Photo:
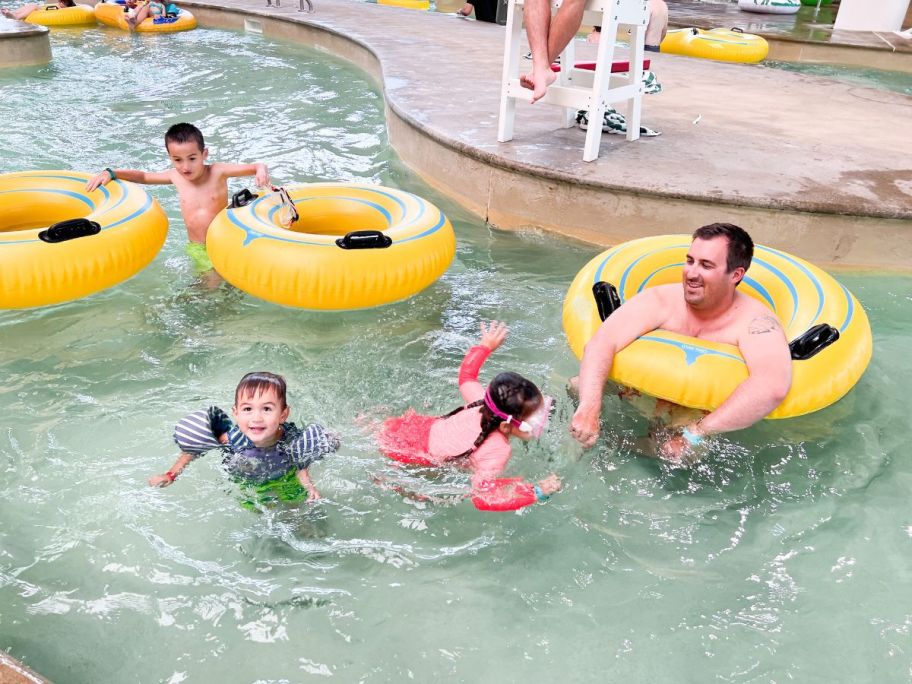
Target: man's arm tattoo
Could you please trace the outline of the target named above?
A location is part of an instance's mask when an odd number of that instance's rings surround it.
[[[753,319],[749,324],[748,330],[749,334],[762,334],[771,332],[780,328],[779,322],[773,315],[764,315]]]

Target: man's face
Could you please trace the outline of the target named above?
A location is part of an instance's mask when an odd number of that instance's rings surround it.
[[[696,309],[711,309],[732,294],[737,284],[743,276],[744,270],[740,267],[728,274],[727,269],[727,258],[728,240],[725,236],[707,240],[695,239],[689,249],[683,271],[683,282],[685,302]]]

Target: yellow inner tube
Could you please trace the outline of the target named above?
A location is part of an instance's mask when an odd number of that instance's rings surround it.
[[[429,0],[377,0],[377,4],[391,6],[409,9],[424,10],[428,10],[430,6]]]
[[[319,183],[287,187],[288,193],[300,217],[286,229],[280,222],[285,209],[279,192],[270,192],[242,207],[223,210],[209,226],[206,247],[216,271],[234,286],[264,300],[295,307],[325,310],[355,309],[376,306],[410,297],[432,283],[444,273],[455,255],[455,236],[449,220],[437,207],[410,193],[379,186],[341,183]],[[378,245],[367,248],[343,248],[347,246]],[[363,233],[346,237],[357,230]]]
[[[152,33],[169,33],[189,30],[197,28],[197,21],[193,14],[181,8],[178,16],[172,21],[157,23],[150,17],[141,22],[135,29],[137,32]],[[96,5],[94,9],[97,20],[105,25],[124,30],[129,30],[124,11],[126,6],[114,3],[101,2]]]
[[[768,305],[777,315],[790,341],[817,325],[827,323],[838,330],[839,338],[809,358],[792,361],[793,380],[790,392],[769,418],[787,418],[813,412],[836,402],[854,386],[868,365],[872,352],[872,335],[867,316],[854,296],[826,272],[800,258],[757,244],[752,264],[738,289]],[[618,383],[681,405],[710,411],[718,407],[749,374],[737,347],[658,330],[643,335],[616,356],[609,377]],[[595,257],[579,272],[570,287],[563,306],[563,325],[572,349],[578,357],[601,323],[592,288],[597,281],[614,284],[622,303],[646,287],[681,282],[682,267],[692,238],[686,235],[669,235],[626,242]]]
[[[72,171],[29,171],[0,175],[0,308],[21,308],[47,305],[76,299],[109,287],[131,277],[151,262],[164,243],[168,224],[166,216],[156,201],[137,185],[116,180],[88,194],[83,189],[90,175]],[[98,224],[100,232],[59,242],[45,242],[39,235],[51,224],[75,218],[85,218]]]
[[[755,63],[764,59],[770,50],[766,40],[760,36],[726,29],[713,29],[707,30],[692,28],[669,30],[660,47],[660,52],[724,61],[746,63]]]
[[[27,16],[25,21],[30,23],[49,27],[56,26],[95,25],[96,21],[94,9],[92,6],[78,4],[72,7],[60,8],[56,5],[47,5],[34,11]]]

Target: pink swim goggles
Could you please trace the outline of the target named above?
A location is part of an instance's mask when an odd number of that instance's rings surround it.
[[[549,396],[544,396],[540,405],[532,415],[528,416],[525,420],[521,420],[500,410],[494,403],[489,386],[486,390],[484,401],[489,410],[497,417],[501,419],[509,425],[513,425],[521,432],[529,434],[535,438],[539,438],[546,428],[548,424],[553,403],[553,398]]]

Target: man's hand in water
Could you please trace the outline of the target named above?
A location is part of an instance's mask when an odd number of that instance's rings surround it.
[[[505,323],[494,320],[487,324],[482,322],[480,327],[481,329],[481,338],[479,345],[487,348],[492,351],[496,350],[505,341],[508,331],[508,329]]]
[[[663,459],[675,463],[680,463],[684,461],[684,457],[690,450],[690,445],[682,436],[676,435],[668,439],[659,445],[658,452],[658,456]]]
[[[594,413],[581,406],[575,413],[571,421],[570,428],[571,435],[587,449],[594,446],[599,436],[600,427],[599,422],[599,410],[597,409]]]
[[[677,464],[684,465],[689,465],[699,460],[699,455],[696,451],[701,448],[698,444],[693,444],[689,441],[680,433],[670,437],[660,444],[657,450],[657,455],[664,460]],[[699,428],[695,425],[691,425],[686,428],[693,434],[702,438],[703,435],[699,432]]]

